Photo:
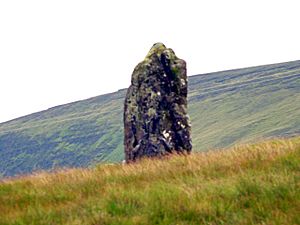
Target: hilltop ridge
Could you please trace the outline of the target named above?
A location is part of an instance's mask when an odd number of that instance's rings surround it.
[[[188,110],[192,123],[192,134],[193,146],[199,151],[230,146],[237,143],[250,142],[254,140],[280,136],[292,136],[300,133],[300,105],[294,102],[300,102],[300,61],[294,61],[285,63],[276,64],[197,75],[188,77],[189,81]],[[55,107],[36,113],[22,117],[0,124],[0,176],[9,176],[26,173],[42,169],[50,169],[58,167],[83,167],[102,162],[115,162],[120,161],[124,158],[123,149],[123,128],[122,121],[123,105],[126,89],[121,89],[119,91]]]

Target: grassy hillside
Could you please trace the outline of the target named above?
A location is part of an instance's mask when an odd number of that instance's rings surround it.
[[[139,163],[128,165],[100,165],[92,169],[71,169],[54,173],[40,173],[26,177],[3,181],[0,185],[0,224],[100,224],[188,224],[276,224],[285,225],[300,224],[300,137],[284,140],[272,140],[252,145],[246,145],[220,151],[213,151],[206,153],[195,153],[188,156],[173,156],[163,160],[145,160]]]
[[[194,150],[203,151],[214,148],[228,147],[236,143],[240,143],[277,136],[290,136],[300,133],[300,104],[296,104],[300,101],[300,61],[284,63],[199,75],[189,77],[189,112],[192,123],[192,133]],[[116,92],[56,107],[0,124],[0,176],[8,176],[25,173],[41,169],[51,169],[57,167],[72,167],[93,165],[103,161],[110,162],[121,161],[123,157],[123,126],[122,121],[123,105],[126,89]]]

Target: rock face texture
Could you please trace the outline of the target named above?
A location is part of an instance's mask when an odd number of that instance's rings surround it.
[[[145,156],[149,157],[160,156],[173,152],[190,152],[192,148],[191,139],[191,128],[187,112],[187,85],[186,62],[176,56],[173,50],[165,47],[163,43],[156,43],[151,49],[144,60],[136,66],[132,75],[131,84],[127,92],[124,109],[124,135],[125,157],[126,162],[134,161]]]

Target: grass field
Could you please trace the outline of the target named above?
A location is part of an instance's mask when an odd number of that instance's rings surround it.
[[[138,163],[128,165],[116,164],[100,165],[92,169],[71,169],[51,173],[41,172],[34,175],[0,181],[0,224],[79,224],[209,224],[276,224],[285,225],[300,224],[300,136],[292,139],[281,139],[265,141],[257,144],[237,146],[227,149],[202,153],[196,153],[186,156],[173,156],[160,160],[144,160]]]

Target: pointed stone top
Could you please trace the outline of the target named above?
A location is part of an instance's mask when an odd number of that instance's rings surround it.
[[[150,56],[157,55],[160,59],[160,57],[163,53],[168,59],[177,59],[177,58],[174,51],[170,48],[167,48],[163,43],[157,42],[159,43],[156,43],[152,46],[145,59],[146,60],[150,58],[152,57]]]
[[[159,43],[155,43],[151,48],[146,57],[147,58],[151,57],[154,53],[155,54],[159,56],[163,53],[163,51],[167,49],[165,45],[163,43],[157,42]]]

